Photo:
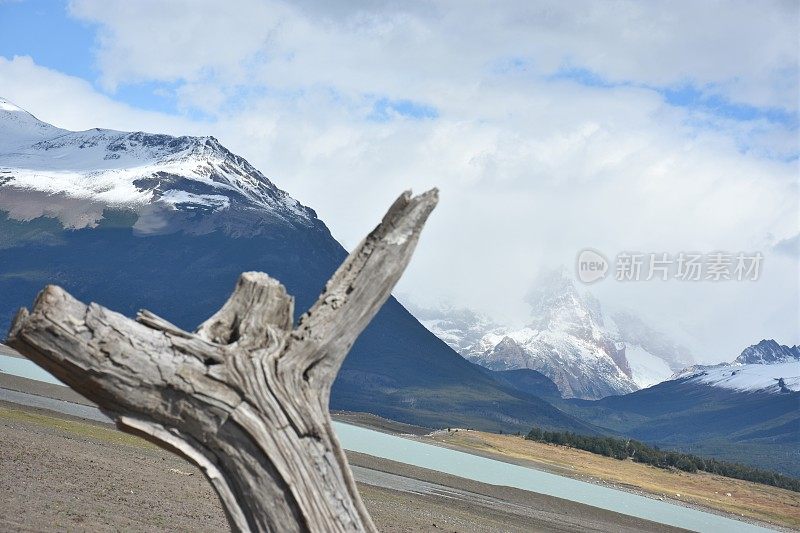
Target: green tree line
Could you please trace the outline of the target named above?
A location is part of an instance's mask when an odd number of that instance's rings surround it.
[[[635,440],[598,436],[588,436],[567,432],[553,432],[534,427],[525,438],[529,440],[567,446],[622,460],[627,459],[665,469],[676,469],[691,473],[701,471],[800,492],[800,480],[774,472],[735,463],[700,457],[696,455],[673,451],[664,451]]]

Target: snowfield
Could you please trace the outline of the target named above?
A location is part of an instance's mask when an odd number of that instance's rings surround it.
[[[703,383],[719,387],[749,392],[758,391],[775,393],[800,391],[800,361],[783,363],[767,364],[721,365],[703,368],[701,372],[692,375],[689,382]]]
[[[12,103],[0,98],[0,184],[5,191],[20,190],[40,192],[52,196],[93,201],[105,205],[116,205],[136,209],[153,203],[175,210],[190,211],[200,209],[222,210],[235,208],[260,210],[292,222],[309,223],[315,218],[313,211],[303,206],[280,189],[243,159],[228,151],[213,137],[175,137],[167,135],[97,129],[78,132],[69,131],[44,123]],[[89,217],[76,217],[90,227],[98,221]],[[34,212],[32,216],[44,214]]]
[[[639,346],[630,344],[626,346],[626,357],[630,366],[633,379],[640,388],[646,388],[664,381],[668,379],[673,374],[672,370],[664,360],[648,352]]]

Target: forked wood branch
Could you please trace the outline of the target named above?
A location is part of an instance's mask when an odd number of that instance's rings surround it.
[[[409,261],[427,217],[438,202],[436,189],[413,198],[408,191],[397,199],[378,226],[354,250],[329,281],[319,299],[293,329],[293,299],[279,282],[260,272],[243,272],[232,295],[222,308],[191,334],[146,310],[139,313],[136,322],[94,303],[83,304],[58,286],[47,286],[38,296],[30,313],[22,308],[13,321],[7,343],[95,403],[125,431],[140,434],[198,464],[219,494],[233,529],[244,531],[372,531],[376,530],[358,494],[348,463],[333,429],[328,407],[331,386],[350,347],[388,297]]]

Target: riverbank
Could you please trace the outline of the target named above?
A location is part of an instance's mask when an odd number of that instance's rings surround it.
[[[530,441],[515,435],[501,435],[471,430],[457,429],[452,431],[441,430],[413,438],[420,441],[515,464],[618,489],[725,516],[752,521],[757,524],[790,530],[800,530],[800,493],[774,487],[702,472],[692,473],[657,468],[627,460],[623,461],[568,447]]]
[[[130,530],[167,531],[227,531],[224,515],[217,498],[199,470],[186,461],[142,439],[118,431],[110,425],[0,401],[0,529],[10,531],[107,531]],[[679,531],[670,527],[576,503],[526,491],[490,485],[353,452],[347,452],[363,498],[380,531],[584,531]]]

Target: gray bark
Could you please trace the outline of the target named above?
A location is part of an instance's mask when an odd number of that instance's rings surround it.
[[[385,302],[410,259],[426,219],[438,201],[436,189],[413,198],[408,191],[397,199],[380,223],[348,257],[327,284],[318,301],[292,327],[293,299],[279,282],[260,272],[243,272],[229,301],[191,334],[148,311],[141,311],[134,321],[94,303],[83,304],[58,286],[48,286],[39,294],[30,313],[21,308],[9,331],[9,344],[99,406],[116,421],[120,429],[143,436],[190,459],[202,469],[220,497],[233,529],[244,531],[370,531],[376,530],[359,496],[348,463],[332,427],[328,406],[331,386],[353,342]]]

